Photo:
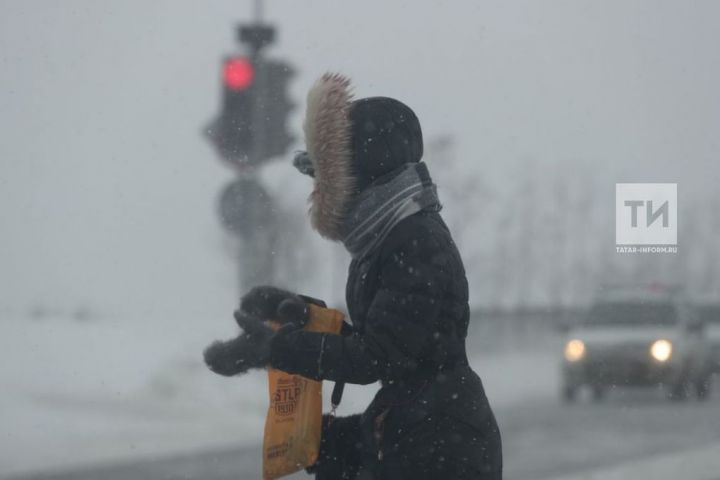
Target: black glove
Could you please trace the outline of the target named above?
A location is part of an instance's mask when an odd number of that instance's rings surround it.
[[[299,327],[305,326],[309,319],[309,303],[323,303],[316,300],[289,292],[275,287],[267,286],[261,286],[254,288],[242,297],[240,310],[250,315],[266,320],[275,320],[283,324],[291,323]]]
[[[235,315],[236,322],[243,328],[243,333],[234,339],[226,341],[215,341],[204,350],[204,360],[208,367],[215,373],[226,376],[231,376],[244,373],[253,368],[264,368],[269,364],[270,354],[270,340],[275,334],[271,328],[260,319],[240,312],[236,310]]]
[[[304,326],[309,321],[309,302],[324,306],[321,301],[298,295],[275,287],[263,286],[254,288],[241,299],[241,308],[234,313],[235,320],[244,332],[236,338],[228,341],[216,341],[204,350],[204,361],[212,371],[220,375],[231,376],[245,373],[250,369],[267,367],[270,362],[271,344],[273,340],[281,340],[285,334]],[[265,320],[274,320],[284,325],[277,331],[273,331]]]

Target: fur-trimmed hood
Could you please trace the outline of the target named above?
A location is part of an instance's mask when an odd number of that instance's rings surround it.
[[[306,147],[315,171],[315,185],[310,197],[310,213],[312,226],[324,237],[335,240],[340,240],[340,228],[356,188],[356,181],[352,171],[351,128],[350,113],[352,98],[350,80],[342,75],[327,73],[320,78],[309,91],[307,98],[307,108],[304,128]]]
[[[405,164],[420,162],[423,151],[422,134],[417,116],[408,106],[397,100],[386,97],[371,97],[353,101],[350,79],[342,75],[327,73],[320,78],[309,91],[307,99],[307,109],[304,127],[307,155],[312,163],[300,169],[307,173],[314,172],[315,186],[310,198],[311,225],[323,236],[335,240],[341,240],[342,227],[354,198],[381,177],[400,170]]]

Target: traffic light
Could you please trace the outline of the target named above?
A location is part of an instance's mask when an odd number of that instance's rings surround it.
[[[253,148],[253,86],[256,75],[255,68],[250,59],[243,57],[227,57],[222,64],[222,102],[220,115],[206,128],[206,134],[217,149],[221,157],[232,164],[239,166],[247,163]]]
[[[294,140],[293,136],[289,133],[287,123],[289,115],[295,106],[289,97],[289,83],[294,73],[290,65],[285,62],[269,60],[260,64],[259,75],[259,80],[255,87],[258,91],[256,97],[256,117],[257,123],[255,144],[257,157],[256,161],[260,162],[266,159],[283,155]]]
[[[261,59],[254,61],[246,57],[228,57],[222,63],[222,80],[223,92],[221,114],[206,128],[206,134],[215,146],[223,159],[236,166],[257,165],[270,158],[284,154],[293,140],[287,128],[287,117],[294,106],[288,95],[289,81],[294,73],[287,63],[280,61],[265,61]]]

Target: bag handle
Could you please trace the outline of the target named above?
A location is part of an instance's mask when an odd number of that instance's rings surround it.
[[[331,399],[331,410],[329,413],[329,422],[332,422],[335,416],[337,408],[341,402],[345,384],[344,382],[335,382],[332,392]],[[315,305],[324,308],[328,308],[325,302],[321,300],[311,297],[304,295],[298,295],[301,299],[307,303]]]

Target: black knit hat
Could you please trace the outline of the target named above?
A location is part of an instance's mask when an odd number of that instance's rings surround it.
[[[352,102],[349,115],[351,126],[351,142],[352,162],[357,180],[357,188],[361,190],[378,178],[407,163],[419,162],[423,154],[423,143],[421,127],[418,118],[408,106],[397,100],[385,97],[369,97]]]

